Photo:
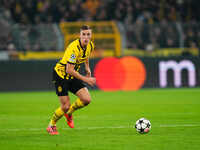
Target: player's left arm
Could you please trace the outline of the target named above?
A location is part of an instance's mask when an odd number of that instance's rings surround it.
[[[89,65],[89,58],[87,58],[85,63],[85,67],[86,75],[87,77],[91,77],[91,71]]]

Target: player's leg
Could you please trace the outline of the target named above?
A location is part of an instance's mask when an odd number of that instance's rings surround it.
[[[53,115],[49,124],[51,126],[55,126],[57,121],[63,116],[65,112],[67,112],[70,106],[70,103],[69,96],[59,96],[59,98],[61,106],[55,110],[54,114]]]
[[[50,121],[49,125],[47,129],[48,133],[52,135],[54,134],[58,134],[57,130],[56,129],[56,123],[64,114],[64,113],[68,111],[70,104],[70,102],[68,94],[68,86],[69,86],[68,82],[60,78],[54,70],[53,73],[53,80],[55,85],[56,93],[59,98],[61,106],[55,110],[55,111]]]
[[[56,128],[56,122],[63,116],[65,112],[67,112],[70,106],[70,101],[69,96],[59,96],[59,98],[61,106],[55,110],[55,111],[49,123],[49,125],[47,129],[48,133],[53,135],[58,134],[58,132]]]
[[[65,115],[66,119],[67,117],[67,122],[70,127],[73,128],[74,128],[74,124],[72,114],[75,110],[79,109],[89,104],[91,100],[90,94],[89,93],[86,87],[81,80],[75,79],[73,79],[70,86],[69,90],[74,94],[79,97],[78,98],[72,105],[71,105],[69,109]]]
[[[89,92],[87,88],[85,87],[83,88],[82,88],[75,93],[75,94],[78,98],[77,99],[70,107],[67,113],[68,115],[72,115],[72,113],[78,109],[82,108],[88,105],[91,101],[91,97]]]

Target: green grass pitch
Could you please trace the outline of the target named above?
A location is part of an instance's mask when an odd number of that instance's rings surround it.
[[[116,92],[91,91],[92,99],[92,103],[87,107],[77,111],[74,113],[75,129],[70,129],[65,122],[64,116],[57,124],[58,130],[60,134],[56,136],[51,136],[47,134],[46,127],[53,112],[59,105],[58,99],[56,95],[53,91],[47,92],[16,92],[0,93],[0,150],[200,150],[200,89],[196,88],[197,89],[147,89],[134,92],[124,92],[120,91]],[[150,120],[152,125],[152,130],[147,134],[138,134],[133,126],[135,121],[142,117],[144,117]],[[72,101],[76,98],[70,94]]]

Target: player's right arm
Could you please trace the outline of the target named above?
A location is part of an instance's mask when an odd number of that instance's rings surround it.
[[[67,63],[66,66],[66,73],[70,74],[72,76],[85,82],[92,86],[96,83],[96,79],[93,77],[87,77],[82,75],[74,69],[75,65],[71,63]]]

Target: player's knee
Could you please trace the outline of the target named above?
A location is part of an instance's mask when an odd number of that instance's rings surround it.
[[[84,104],[85,105],[86,105],[90,104],[91,100],[91,98],[86,98],[82,99],[82,100]]]

